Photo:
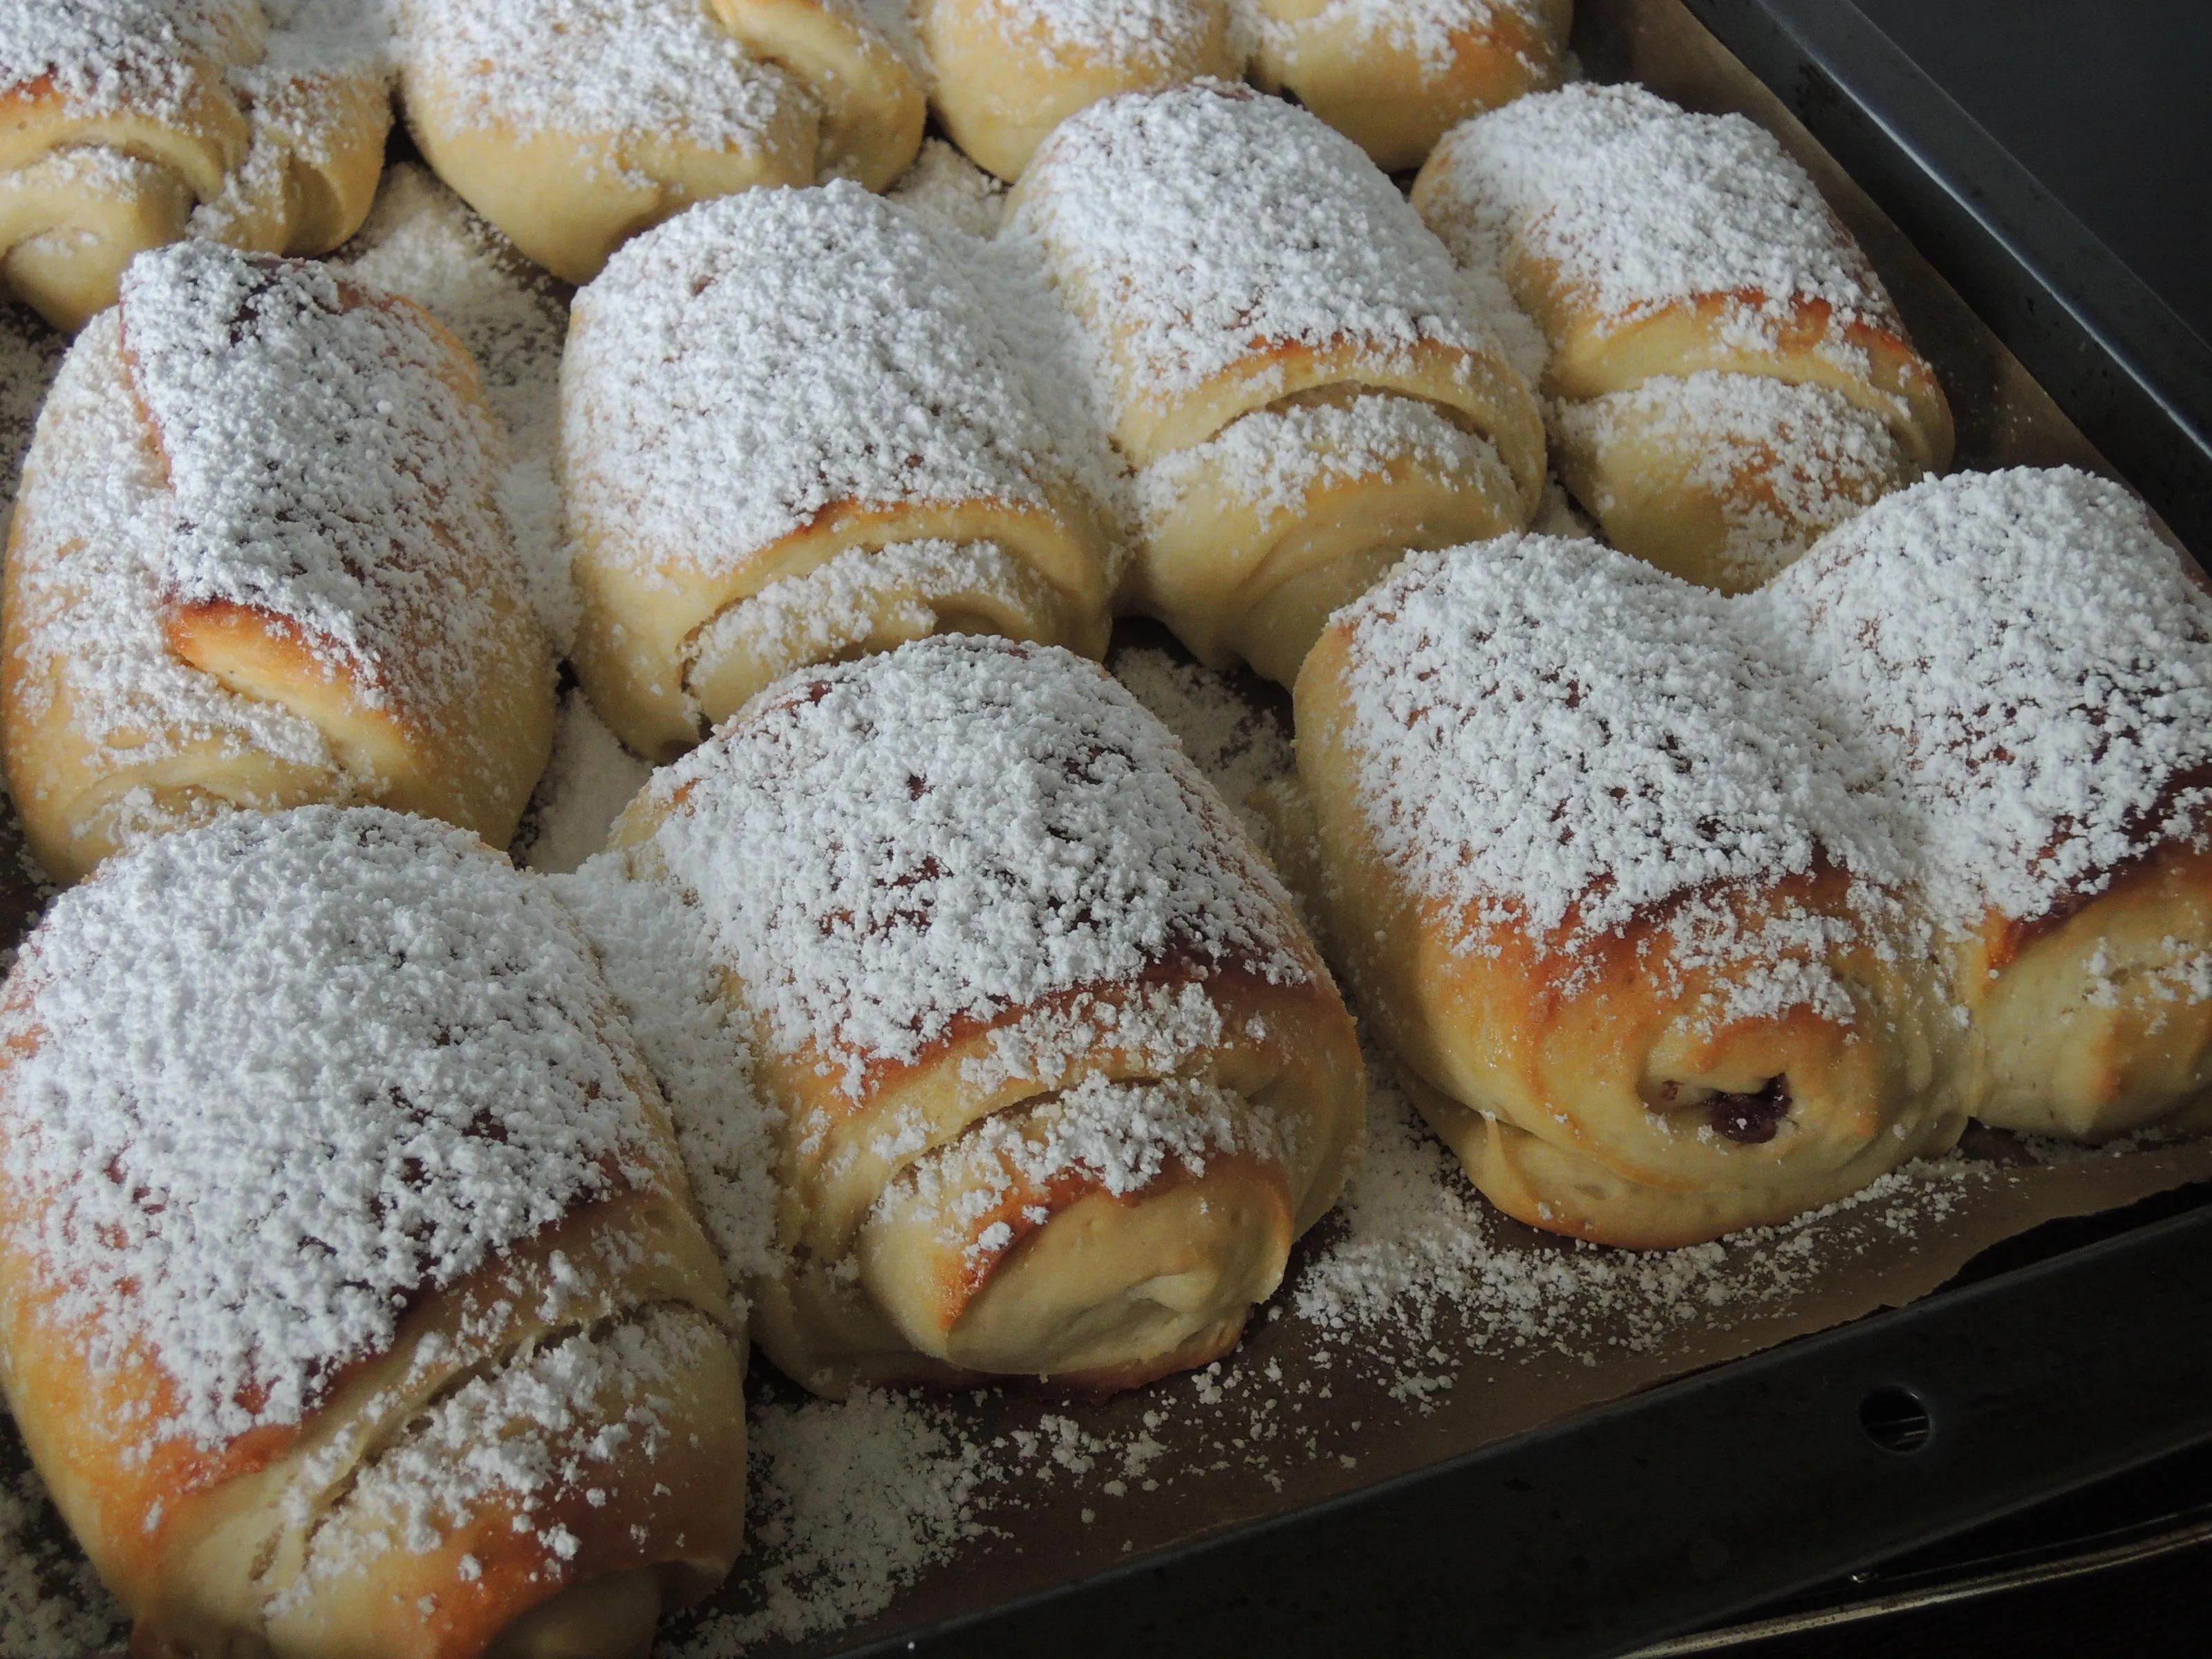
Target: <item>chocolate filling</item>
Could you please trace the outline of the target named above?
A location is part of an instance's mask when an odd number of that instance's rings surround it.
[[[1741,1144],[1764,1144],[1772,1139],[1793,1103],[1785,1076],[1778,1074],[1756,1092],[1715,1093],[1709,1104],[1710,1121],[1716,1133]]]

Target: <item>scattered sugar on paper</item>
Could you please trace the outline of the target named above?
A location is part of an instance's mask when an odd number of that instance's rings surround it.
[[[548,770],[539,783],[515,847],[519,862],[549,873],[569,873],[605,847],[610,828],[622,810],[635,797],[651,775],[651,765],[631,754],[600,719],[580,689],[571,689],[563,698]]]
[[[0,1476],[0,1651],[12,1659],[82,1659],[119,1644],[125,1634],[126,1617],[101,1584],[89,1564],[70,1544],[36,1473],[27,1468],[11,1476]],[[0,1436],[13,1437],[13,1426],[0,1414]]]

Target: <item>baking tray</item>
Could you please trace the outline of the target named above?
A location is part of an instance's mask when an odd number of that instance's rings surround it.
[[[1933,1299],[1921,1299],[1972,1253],[1953,1237],[1881,1240],[1850,1309],[1914,1304],[1826,1332],[1844,1314],[1751,1316],[1748,1327],[1676,1335],[1665,1357],[1624,1364],[1594,1386],[1571,1360],[1542,1355],[1487,1423],[1346,1385],[1292,1427],[1319,1438],[1312,1468],[1204,1474],[1101,1521],[1063,1486],[1006,1518],[1012,1535],[933,1576],[844,1637],[825,1631],[774,1650],[802,1654],[1191,1653],[1494,1650],[1505,1655],[1615,1654],[1739,1614],[2212,1437],[2212,1213],[2199,1187],[2112,1212],[2129,1186],[2086,1165],[2061,1172],[2069,1192],[2021,1206],[2014,1224],[2079,1212],[2102,1212],[2008,1240]],[[2164,411],[2175,398],[2126,364],[2162,362],[2154,343],[2125,346],[2071,312],[2002,303],[2052,277],[2014,273],[1996,299],[1944,283],[1954,228],[1937,220],[1884,217],[1889,170],[1914,177],[1915,152],[1831,82],[1776,8],[1679,0],[1583,0],[1580,51],[1599,76],[1633,76],[1693,106],[1741,108],[1778,132],[1809,167],[1887,276],[1959,407],[1961,465],[2072,461],[2129,477],[2200,553],[2209,542],[2190,508],[2212,473],[2197,427],[2172,415],[2130,426],[2107,409]],[[1289,1321],[1258,1323],[1234,1366],[1305,1385]],[[1103,1431],[1217,1385],[1182,1377],[1073,1418]],[[1035,1422],[1036,1405],[1004,1394],[961,1407],[983,1436]],[[799,1409],[788,1386],[762,1375],[757,1389],[769,1412]],[[1731,56],[1698,15],[1751,57],[1784,101]],[[0,882],[0,927],[33,900]],[[1796,96],[1847,171],[1793,117]],[[1832,139],[1825,123],[1857,112],[1862,125]],[[2201,1179],[2212,1148],[2173,1161]],[[2058,373],[2075,360],[2107,366],[2103,377]]]

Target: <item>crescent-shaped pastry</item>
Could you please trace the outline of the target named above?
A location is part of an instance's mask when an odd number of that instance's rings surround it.
[[[1523,537],[1410,557],[1389,580],[1333,618],[1297,683],[1298,757],[1311,833],[1283,838],[1322,909],[1362,1010],[1400,1058],[1416,1103],[1499,1207],[1529,1224],[1611,1243],[1650,1247],[1694,1243],[1839,1200],[1900,1163],[1951,1146],[1965,1124],[1958,1033],[1929,967],[1931,952],[1887,816],[1864,800],[1881,775],[1842,722],[1828,722],[1779,649],[1725,601],[1591,543]]]
[[[1553,399],[1551,425],[1568,483],[1617,545],[1704,584],[1736,590],[1785,563],[1852,507],[1950,463],[1954,427],[1942,391],[1866,258],[1809,179],[1768,132],[1740,116],[1687,113],[1639,87],[1579,84],[1530,97],[1461,125],[1439,145],[1414,186],[1413,204],[1468,267],[1500,276],[1549,346],[1542,389]],[[1782,383],[1793,390],[1726,385],[1739,376]]]
[[[504,844],[550,752],[554,708],[550,660],[495,494],[501,444],[466,353],[419,308],[317,266],[192,241],[143,256],[126,277],[121,303],[80,335],[40,422],[13,525],[5,580],[0,698],[7,779],[34,854],[55,877],[70,880],[133,838],[234,808],[371,799],[448,819]]]
[[[1131,604],[1163,618],[1209,663],[1239,655],[1276,678],[1289,680],[1331,609],[1354,596],[1409,547],[1432,547],[1521,528],[1534,512],[1545,479],[1542,423],[1527,388],[1479,317],[1448,253],[1353,143],[1303,111],[1247,90],[1208,83],[1095,104],[1060,127],[1012,194],[1006,235],[1034,249],[1089,347],[1120,452],[1136,472],[1147,522],[1127,588]]]
[[[363,222],[374,196],[391,117],[384,50],[368,9],[350,0],[0,0],[0,292],[24,300],[58,327],[73,331],[115,301],[121,273],[135,254],[195,234],[259,252],[317,254],[338,246]]]
[[[787,1375],[827,1395],[866,1383],[1032,1376],[1087,1389],[1129,1386],[1218,1357],[1280,1279],[1291,1243],[1331,1205],[1364,1121],[1364,1071],[1348,1014],[1279,885],[1234,818],[1163,728],[1099,668],[1060,649],[981,637],[938,637],[780,682],[653,783],[617,823],[614,842],[630,877],[669,885],[724,976],[724,998],[756,1041],[758,1083],[780,1140],[778,1266],[754,1291],[757,1340]]]
[[[1827,697],[1852,710],[1881,749],[1921,835],[1929,899],[1955,961],[1954,977],[1977,1051],[1976,1115],[2001,1127],[2099,1140],[2153,1125],[2212,1128],[2212,601],[2199,574],[2163,540],[2142,504],[2120,486],[2067,468],[1954,476],[1890,496],[1825,539],[1764,595]]]
[[[1089,477],[1103,465],[1103,441],[1056,421],[1015,332],[977,277],[975,246],[847,183],[810,191],[756,193],[707,204],[637,240],[578,298],[562,375],[563,493],[584,611],[574,659],[595,705],[619,737],[647,758],[678,754],[781,672],[938,631],[986,630],[1103,653],[1109,628],[1109,551]]]
[[[924,111],[920,79],[896,42],[857,7],[817,0],[398,0],[400,84],[410,129],[433,169],[526,254],[570,283],[589,282],[623,241],[696,203],[761,186],[811,184],[825,174],[849,175],[880,189],[911,162],[921,140]]]
[[[1455,123],[1559,82],[1571,23],[1571,0],[1253,0],[1257,27],[1252,76],[1263,89],[1289,94],[1358,143],[1380,167],[1393,173],[1418,167]]]
[[[0,1001],[0,1385],[43,1480],[98,1570],[135,1620],[134,1653],[263,1653],[281,1659],[477,1659],[484,1654],[644,1659],[660,1607],[696,1598],[726,1574],[739,1547],[744,1469],[742,1333],[689,1200],[659,1094],[599,979],[589,947],[546,889],[463,831],[373,808],[234,816],[125,854],[58,902],[26,946]]]

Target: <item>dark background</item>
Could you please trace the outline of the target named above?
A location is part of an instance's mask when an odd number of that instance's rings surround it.
[[[2207,341],[2212,343],[2212,0],[1856,0],[1856,6]]]
[[[1856,0],[1856,5],[2205,341],[2212,343],[2212,0]],[[1739,1659],[2092,1659],[2212,1655],[2212,1547],[2199,1546],[2162,1559],[1999,1596],[1726,1649]],[[2212,1460],[2200,1459],[2132,1481],[2105,1501],[2148,1515],[2191,1502],[2212,1503]],[[2091,1531],[2112,1519],[2094,1498],[2056,1507],[2031,1523],[2052,1538]]]

